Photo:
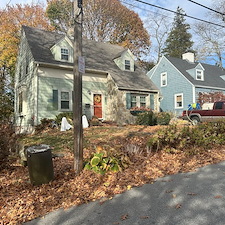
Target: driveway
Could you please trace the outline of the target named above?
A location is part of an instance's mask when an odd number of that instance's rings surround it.
[[[42,218],[38,218],[25,224],[27,225],[112,225],[118,224],[125,225],[139,225],[137,224],[156,225],[225,225],[225,162],[222,163],[206,166],[193,172],[177,174],[158,179],[152,184],[147,184],[140,187],[136,187],[122,194],[114,196],[111,200],[104,201],[98,201],[73,207],[67,210],[60,209],[49,214]]]

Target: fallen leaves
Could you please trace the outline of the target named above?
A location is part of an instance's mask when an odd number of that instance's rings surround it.
[[[128,219],[128,214],[123,215],[121,216],[121,220],[125,220]]]
[[[60,157],[53,159],[55,179],[49,183],[38,186],[32,186],[29,181],[28,168],[22,166],[14,161],[12,162],[10,167],[0,171],[0,216],[2,220],[2,224],[20,224],[46,214],[52,211],[63,207],[64,208],[85,203],[99,199],[100,205],[112,198],[115,194],[119,194],[136,186],[140,186],[146,183],[154,183],[154,180],[163,176],[180,172],[184,172],[193,171],[197,168],[212,163],[216,163],[225,159],[225,152],[220,149],[213,149],[209,152],[204,152],[198,155],[190,156],[182,152],[172,154],[164,152],[160,152],[149,155],[135,155],[131,158],[132,162],[129,167],[118,173],[108,173],[102,176],[87,170],[82,171],[79,176],[75,176],[73,168],[73,155],[67,151],[64,152],[64,157]],[[139,134],[134,139],[139,142],[140,150],[147,140],[147,134],[144,139],[138,132],[144,132],[149,133],[152,127],[135,126],[133,127],[125,127],[124,130],[114,127],[112,135],[114,139],[110,139],[111,135],[106,135],[111,127],[102,129],[92,127],[84,130],[85,136],[91,137],[91,133],[99,135],[99,139],[92,139],[94,144],[97,146],[104,141],[107,145],[120,150],[124,140],[127,143],[129,141],[133,143],[135,133]],[[88,157],[94,148],[86,146],[84,150],[85,157]],[[129,218],[129,214],[123,214],[120,219],[125,220]],[[176,197],[172,190],[168,189],[165,193],[170,193]],[[175,206],[177,210],[182,207],[180,203]],[[186,194],[194,197],[197,193],[188,193]],[[213,198],[222,198],[223,196],[218,195]],[[127,139],[131,130],[133,134]],[[147,219],[149,216],[145,216],[140,219]],[[168,184],[173,180],[167,180]],[[103,131],[103,136],[100,135]],[[123,140],[123,134],[125,139]]]

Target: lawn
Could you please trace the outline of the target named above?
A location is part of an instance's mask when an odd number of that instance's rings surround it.
[[[225,159],[225,150],[220,148],[208,150],[195,155],[191,155],[179,150],[171,152],[162,151],[154,152],[146,152],[148,139],[161,127],[157,126],[130,126],[121,127],[115,126],[94,126],[84,130],[84,140],[83,144],[84,150],[84,158],[87,159],[99,146],[106,151],[112,150],[115,152],[121,152],[129,156],[129,163],[128,167],[119,172],[109,172],[103,175],[97,174],[92,171],[84,170],[76,177],[73,168],[73,156],[72,152],[73,146],[73,131],[61,132],[57,130],[50,130],[42,132],[38,134],[24,136],[22,139],[25,145],[47,144],[53,147],[53,153],[62,153],[65,157],[57,157],[53,159],[54,171],[54,180],[47,184],[36,186],[31,185],[29,179],[28,168],[21,165],[18,161],[12,158],[8,167],[0,171],[0,224],[20,224],[46,214],[52,211],[63,207],[66,210],[69,206],[77,205],[100,199],[101,204],[107,199],[111,199],[114,195],[128,190],[135,186],[140,186],[146,183],[151,183],[158,178],[170,174],[195,170],[197,168],[205,165],[219,162]]]

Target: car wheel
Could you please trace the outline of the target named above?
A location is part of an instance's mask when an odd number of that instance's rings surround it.
[[[191,117],[191,120],[193,125],[197,125],[200,121],[199,117],[195,116]]]

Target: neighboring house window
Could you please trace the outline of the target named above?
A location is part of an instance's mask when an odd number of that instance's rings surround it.
[[[144,107],[145,109],[146,105],[146,97],[144,96],[140,96],[140,107]]]
[[[131,95],[131,108],[138,106],[137,105],[137,96],[133,95]]]
[[[203,70],[196,70],[196,80],[204,80],[203,74]]]
[[[130,70],[131,66],[130,64],[130,60],[125,60],[125,70]]]
[[[18,98],[18,112],[21,113],[22,113],[23,109],[23,92],[20,92]]]
[[[183,108],[183,94],[175,94],[175,107],[176,109],[181,108]]]
[[[166,86],[167,86],[167,73],[162,73],[161,76],[161,87]]]
[[[70,103],[69,92],[63,91],[61,91],[61,109],[64,110],[69,110],[70,108]]]
[[[61,48],[61,59],[64,60],[68,61],[69,59],[69,50],[65,48]]]

